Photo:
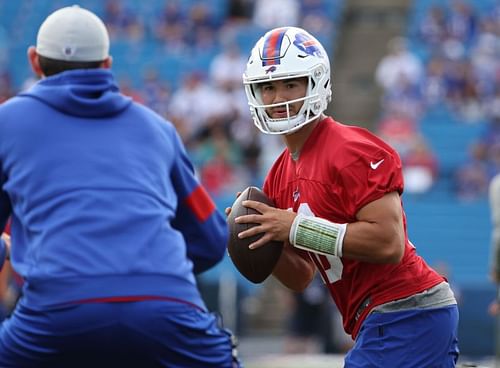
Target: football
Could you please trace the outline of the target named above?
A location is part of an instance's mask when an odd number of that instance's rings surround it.
[[[251,208],[248,208],[242,205],[242,201],[247,200],[251,200],[261,202],[274,207],[273,202],[268,198],[266,194],[256,187],[250,186],[243,191],[233,204],[230,213],[227,218],[229,229],[228,252],[231,259],[238,270],[245,278],[254,283],[262,283],[272,272],[281,254],[283,247],[283,243],[278,241],[272,241],[256,249],[252,250],[248,248],[249,245],[260,238],[263,234],[258,234],[254,236],[241,239],[237,237],[239,233],[252,227],[258,225],[249,223],[245,224],[238,224],[234,221],[236,217],[251,214],[259,214],[259,212]]]

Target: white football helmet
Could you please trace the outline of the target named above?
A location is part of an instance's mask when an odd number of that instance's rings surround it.
[[[296,27],[283,27],[274,29],[268,32],[257,42],[252,51],[243,76],[244,85],[254,124],[263,132],[269,134],[288,134],[296,131],[306,124],[315,120],[326,108],[331,99],[330,65],[328,56],[325,50],[318,40],[306,31]],[[302,98],[287,102],[269,105],[264,105],[258,83],[301,77],[308,77],[308,85],[306,95]],[[289,115],[285,118],[271,119],[265,110],[277,106],[285,106]],[[290,117],[290,104],[303,100],[303,104],[298,114]]]

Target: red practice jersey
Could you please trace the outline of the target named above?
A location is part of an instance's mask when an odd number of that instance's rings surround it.
[[[356,214],[364,206],[390,192],[403,192],[403,182],[401,162],[398,153],[383,141],[364,128],[344,125],[336,122],[331,118],[326,118],[317,125],[302,148],[298,162],[293,161],[288,150],[284,151],[276,161],[268,174],[264,184],[264,191],[274,202],[277,207],[322,218],[337,223],[351,223],[357,221]],[[373,307],[394,300],[403,298],[425,290],[442,282],[444,278],[431,269],[417,253],[408,239],[406,228],[406,219],[403,212],[405,232],[405,250],[403,260],[398,264],[377,264],[301,251],[297,249],[298,253],[313,260],[343,317],[344,330],[355,338],[362,322]]]

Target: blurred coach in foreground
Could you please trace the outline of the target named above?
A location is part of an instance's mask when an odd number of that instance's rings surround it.
[[[42,79],[31,88],[0,106],[0,229],[12,218],[11,248],[6,237],[0,243],[0,262],[9,257],[15,270],[24,278],[23,295],[12,315],[0,328],[0,367],[238,367],[231,334],[220,326],[217,318],[207,311],[196,285],[194,274],[209,269],[221,260],[225,252],[227,233],[225,220],[194,176],[193,169],[177,133],[171,124],[147,108],[133,102],[119,92],[112,75],[108,33],[102,21],[88,10],[75,6],[60,9],[49,16],[40,27],[36,46],[27,50],[33,72]]]

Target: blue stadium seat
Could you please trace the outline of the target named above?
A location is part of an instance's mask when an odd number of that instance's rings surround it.
[[[411,196],[403,195],[403,199],[409,226],[408,231],[410,239],[416,246],[419,253],[431,264],[440,261],[445,261],[449,264],[455,283],[469,283],[474,282],[483,283],[488,281],[491,223],[488,202],[484,200],[469,202],[462,202],[455,200],[449,200],[433,201]]]
[[[480,136],[484,132],[485,124],[476,124],[470,125],[462,123],[452,123],[445,121],[439,122],[432,122],[423,120],[421,124],[421,130],[433,151],[437,156],[439,164],[439,168],[442,175],[450,175],[459,167],[469,159],[469,150],[470,144]]]

